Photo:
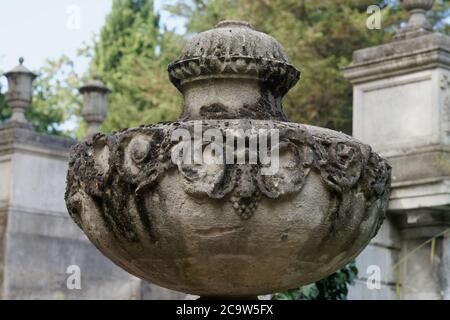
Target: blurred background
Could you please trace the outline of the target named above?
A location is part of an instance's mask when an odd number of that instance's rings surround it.
[[[349,65],[354,50],[388,42],[408,16],[396,0],[324,0],[320,1],[272,0],[239,1],[235,0],[100,0],[96,1],[80,0],[42,1],[17,0],[0,3],[1,30],[0,70],[4,72],[16,65],[19,57],[24,56],[26,66],[41,76],[35,81],[33,107],[28,110],[28,118],[39,132],[76,137],[83,136],[84,126],[79,115],[81,102],[76,88],[95,73],[112,89],[108,114],[102,128],[104,132],[150,123],[176,119],[180,110],[180,96],[168,80],[166,69],[169,62],[175,59],[186,40],[196,33],[213,27],[218,21],[230,18],[247,20],[258,30],[271,34],[284,45],[293,64],[302,71],[302,80],[284,99],[284,108],[292,121],[315,124],[351,133],[351,84],[343,78],[340,68]],[[438,0],[429,16],[436,30],[449,34],[449,1]],[[367,7],[376,4],[382,9],[381,30],[366,29]],[[9,117],[10,111],[4,102],[5,80],[2,78],[0,96],[0,123]]]

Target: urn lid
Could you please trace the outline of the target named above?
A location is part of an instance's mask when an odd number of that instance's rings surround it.
[[[79,93],[83,94],[87,92],[98,92],[107,94],[111,92],[111,90],[107,87],[105,85],[100,79],[99,75],[94,75],[92,80],[90,81],[85,85],[79,88]]]
[[[414,10],[422,10],[427,11],[431,10],[434,4],[435,0],[400,0],[400,2],[403,8],[409,11]]]
[[[23,65],[24,61],[24,59],[25,58],[21,57],[19,59],[19,65],[18,65],[11,70],[5,73],[4,75],[7,77],[17,74],[21,74],[28,75],[33,79],[34,79],[38,76],[27,68]]]
[[[170,79],[180,91],[185,83],[206,78],[251,78],[266,82],[270,82],[273,89],[283,95],[298,82],[300,74],[289,62],[287,55],[282,45],[274,38],[264,33],[253,30],[249,22],[235,20],[225,20],[217,24],[215,28],[198,34],[187,43],[178,59],[170,64],[168,68]]]

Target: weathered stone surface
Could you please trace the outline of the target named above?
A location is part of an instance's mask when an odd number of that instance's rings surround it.
[[[30,129],[28,125],[20,122],[10,122],[0,128],[0,298],[11,299],[154,299],[180,298],[182,294],[166,291],[143,291],[143,286],[153,288],[152,284],[145,284],[141,280],[126,273],[103,256],[88,240],[68,215],[64,200],[65,179],[70,145],[74,144],[75,140],[40,134]],[[68,290],[67,283],[68,277],[67,268],[72,265],[80,266],[81,289]]]
[[[358,278],[353,286],[349,288],[348,299],[353,300],[393,300],[398,299],[397,284],[401,286],[401,281],[400,277],[401,271],[400,266],[395,267],[401,254],[401,239],[397,229],[392,221],[393,217],[389,215],[381,227],[378,233],[356,259],[356,265],[358,269]]]
[[[389,285],[382,283],[380,284],[380,288],[371,290],[367,288],[367,284],[365,279],[357,279],[348,294],[347,299],[352,300],[397,300],[397,295],[396,291],[395,286]]]
[[[404,8],[410,12],[410,18],[408,22],[404,28],[396,35],[395,40],[411,38],[430,33],[433,31],[433,25],[427,20],[426,16],[426,12],[432,8],[436,0],[400,0],[400,2]]]
[[[93,139],[78,145],[73,151],[70,164],[66,199],[69,211],[74,219],[98,248],[115,262],[130,272],[147,280],[176,290],[203,295],[232,295],[268,293],[316,280],[329,274],[355,257],[376,232],[383,218],[382,213],[387,202],[387,186],[389,182],[389,166],[366,146],[342,134],[290,123],[261,121],[229,120],[226,127],[222,121],[204,121],[211,127],[231,130],[248,126],[259,129],[269,126],[282,129],[280,137],[286,144],[285,156],[295,162],[294,167],[282,167],[276,176],[267,178],[260,175],[258,166],[232,165],[217,165],[212,169],[205,166],[177,166],[170,161],[170,151],[177,144],[169,140],[173,128],[192,128],[192,123],[148,126],[123,132],[110,136],[96,135]],[[282,275],[277,271],[286,268],[290,271]],[[288,262],[286,257],[298,257]]]
[[[4,248],[5,244],[5,238],[4,236],[6,228],[6,218],[7,214],[5,209],[4,208],[0,208],[0,288],[3,288],[4,276],[4,262],[5,252]],[[3,290],[0,290],[0,299],[3,299]]]
[[[83,96],[83,106],[81,111],[81,115],[85,121],[87,125],[87,136],[91,136],[96,133],[100,132],[100,127],[107,115],[108,103],[107,97],[111,90],[105,86],[96,75],[93,79],[79,89],[79,91]]]
[[[344,74],[354,85],[353,132],[354,136],[369,144],[384,157],[388,158],[393,168],[390,208],[394,210],[408,210],[426,207],[441,207],[450,204],[450,186],[447,179],[450,174],[450,125],[449,115],[450,105],[450,74],[448,70],[450,65],[450,37],[436,32],[355,52],[353,64],[344,70]]]
[[[215,29],[199,35],[187,46],[180,59],[169,66],[171,79],[184,96],[184,108],[180,121],[166,124],[148,125],[107,135],[98,134],[74,147],[71,154],[67,179],[66,204],[72,217],[89,238],[107,257],[132,274],[167,288],[203,296],[239,297],[270,293],[315,281],[333,272],[353,259],[375,235],[383,220],[389,194],[390,166],[367,146],[349,136],[326,129],[287,122],[282,109],[281,98],[298,79],[299,72],[288,64],[282,47],[271,37],[254,31],[244,22],[223,22]],[[198,134],[196,127],[201,119],[200,135],[205,136],[209,130],[215,130],[214,140],[200,142],[200,150],[205,150],[213,144],[220,145],[219,154],[227,154],[226,145],[217,144],[218,140],[225,141],[231,137],[233,142],[249,138],[242,154],[249,154],[252,136],[261,148],[261,132],[277,132],[279,139],[270,139],[268,150],[279,151],[279,170],[270,175],[262,174],[266,166],[260,162],[239,164],[220,161],[191,164],[173,159],[173,154],[185,154]],[[174,132],[188,132],[189,140],[172,139]]]
[[[291,87],[296,84],[301,73],[288,63],[288,58],[282,46],[272,37],[263,33],[254,31],[248,23],[240,21],[223,21],[214,29],[201,33],[195,37],[187,44],[178,60],[170,64],[168,68],[170,79],[175,86],[182,92],[184,97],[183,112],[180,120],[210,119],[235,119],[240,118],[288,120],[281,107],[281,99]]]

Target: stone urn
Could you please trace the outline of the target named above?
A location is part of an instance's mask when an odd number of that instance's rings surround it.
[[[383,220],[389,197],[390,166],[366,145],[347,135],[327,129],[289,122],[282,108],[282,98],[298,81],[300,73],[289,62],[283,47],[272,37],[253,30],[249,23],[238,21],[223,21],[211,30],[199,34],[187,44],[179,58],[168,66],[170,79],[184,96],[182,115],[177,122],[147,125],[106,135],[98,134],[75,146],[71,153],[67,179],[66,202],[70,215],[97,248],[116,264],[135,276],[164,287],[208,298],[249,298],[293,288],[319,280],[334,272],[354,259],[375,235]]]
[[[433,5],[434,7],[435,0],[400,0],[402,7],[409,12],[410,16],[408,23],[406,25],[395,37],[396,40],[402,40],[427,34],[433,32],[433,26],[429,21],[426,16],[426,12],[432,9]]]

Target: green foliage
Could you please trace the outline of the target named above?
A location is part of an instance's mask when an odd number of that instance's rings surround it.
[[[390,41],[398,26],[399,22],[406,19],[406,12],[398,10],[398,2],[389,1],[357,0],[302,0],[255,0],[251,1],[241,0],[189,0],[180,2],[171,8],[172,12],[187,19],[188,32],[194,33],[208,29],[215,25],[218,21],[226,19],[238,19],[250,21],[255,29],[268,33],[280,41],[285,48],[292,64],[301,70],[302,78],[299,84],[291,90],[284,100],[284,108],[291,121],[313,124],[351,133],[352,105],[352,88],[350,83],[344,79],[340,69],[350,64],[353,51],[367,47]],[[366,28],[367,7],[374,4],[382,5],[382,30],[370,30]],[[448,16],[448,12],[435,19],[436,24],[441,21],[443,17]]]
[[[80,102],[77,97],[76,90],[80,83],[78,77],[73,69],[73,63],[67,56],[63,56],[56,60],[47,60],[44,66],[37,72],[39,76],[36,79],[33,84],[33,97],[32,106],[26,110],[26,118],[32,124],[36,131],[49,134],[58,135],[68,135],[69,133],[61,129],[61,125],[72,115],[76,113]],[[11,108],[6,104],[4,94],[0,94],[0,123],[5,122],[11,115]]]
[[[335,273],[319,281],[296,289],[292,289],[285,292],[275,294],[272,298],[274,300],[345,300],[348,293],[348,286],[354,284],[354,280],[356,279],[358,272],[354,262],[353,262]]]
[[[2,87],[0,83],[0,125],[8,119],[10,115],[10,110],[7,105],[5,99],[5,97],[2,91]]]
[[[59,135],[69,135],[69,133],[61,129],[61,125],[71,117],[79,112],[79,108],[81,104],[77,89],[80,86],[81,82],[78,76],[75,72],[73,63],[67,56],[63,56],[56,60],[47,60],[46,64],[39,70],[39,76],[34,82],[34,93],[32,107],[27,110],[27,118],[38,132],[42,132]]]
[[[112,85],[120,84],[120,74],[115,74],[131,64],[136,56],[151,58],[155,57],[155,41],[158,31],[158,18],[153,13],[153,1],[119,0],[114,0],[112,9],[101,32],[100,41],[96,44],[94,61],[97,71],[102,73],[109,72],[107,76],[110,80]],[[113,82],[118,81],[118,83]]]
[[[168,30],[161,31],[159,27],[159,17],[153,13],[153,1],[149,0],[134,1],[130,0],[114,0],[112,10],[101,32],[100,39],[95,45],[94,58],[91,71],[98,74],[113,91],[109,100],[109,109],[108,116],[103,126],[104,131],[117,130],[126,127],[132,127],[145,123],[149,123],[176,119],[178,115],[181,102],[180,96],[174,87],[170,84],[166,68],[168,63],[175,58],[180,49],[181,38]]]

